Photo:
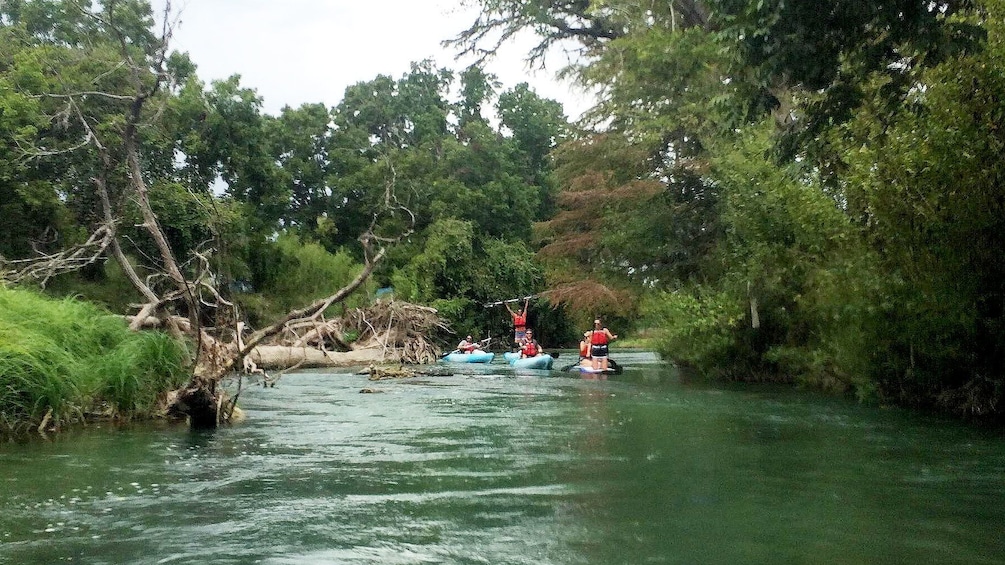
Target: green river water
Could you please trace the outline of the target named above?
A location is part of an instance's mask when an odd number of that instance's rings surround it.
[[[776,387],[712,385],[686,382],[648,353],[619,354],[625,373],[602,382],[556,372],[514,371],[504,364],[455,366],[455,375],[375,382],[347,371],[286,374],[275,388],[250,387],[240,397],[249,419],[240,425],[199,433],[175,426],[91,427],[50,438],[0,444],[0,564],[438,564],[1005,564],[1005,440],[1000,433],[975,430],[949,421]]]

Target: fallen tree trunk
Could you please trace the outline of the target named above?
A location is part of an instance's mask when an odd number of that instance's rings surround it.
[[[393,351],[385,351],[380,348],[363,348],[345,352],[323,351],[315,348],[302,346],[263,345],[253,348],[248,356],[257,367],[266,370],[284,370],[293,367],[311,368],[324,367],[339,367],[359,365],[367,365],[371,363],[396,363],[400,361],[400,357]]]

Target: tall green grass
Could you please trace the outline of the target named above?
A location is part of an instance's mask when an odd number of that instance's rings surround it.
[[[48,413],[54,425],[76,422],[96,413],[119,418],[147,417],[156,406],[158,394],[182,385],[187,375],[185,367],[187,355],[183,345],[165,334],[151,332],[131,333],[122,319],[92,304],[73,299],[54,300],[29,291],[0,288],[0,426],[12,431],[38,425]]]

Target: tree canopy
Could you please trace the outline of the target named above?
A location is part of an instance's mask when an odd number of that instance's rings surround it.
[[[908,1],[798,3],[779,1],[716,0],[660,5],[624,0],[563,3],[481,1],[482,16],[453,42],[488,55],[499,47],[489,35],[536,31],[543,39],[527,58],[534,61],[558,41],[579,45],[579,57],[567,71],[600,93],[599,103],[585,115],[584,129],[553,152],[558,211],[535,229],[550,285],[569,301],[621,290],[635,297],[618,305],[638,304],[646,327],[658,332],[661,352],[673,360],[725,378],[786,380],[855,393],[858,397],[944,410],[965,417],[1000,421],[1004,386],[1002,263],[989,250],[1000,249],[1002,185],[998,164],[1000,100],[992,96],[1002,71],[1001,17],[1005,8],[999,0],[930,2]]]
[[[460,332],[502,335],[509,319],[482,303],[540,292],[557,311],[534,313],[557,342],[576,336],[575,325],[601,314],[621,328],[646,329],[666,358],[724,378],[794,382],[989,421],[1001,421],[1005,387],[1005,277],[996,251],[1003,247],[1001,149],[1004,3],[1000,0],[786,2],[779,0],[677,0],[661,4],[631,0],[471,0],[481,11],[470,27],[448,42],[463,53],[489,58],[512,36],[531,31],[540,39],[526,57],[536,63],[559,44],[576,53],[563,71],[600,95],[580,124],[569,124],[560,103],[539,96],[524,83],[507,87],[477,64],[458,71],[417,60],[401,77],[380,75],[350,86],[333,108],[317,102],[266,115],[257,92],[235,76],[206,85],[187,54],[174,52],[144,0],[17,0],[0,4],[0,209],[0,273],[11,282],[41,281],[50,291],[90,295],[121,311],[170,311],[201,324],[202,298],[187,291],[187,282],[213,280],[253,324],[264,324],[287,310],[346,288],[393,288],[397,297],[436,307]]]

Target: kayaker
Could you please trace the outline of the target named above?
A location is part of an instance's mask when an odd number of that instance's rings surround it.
[[[512,318],[514,327],[514,342],[518,347],[521,346],[527,332],[526,327],[527,317],[527,313],[529,302],[529,298],[525,298],[523,310],[519,313],[510,308],[509,303],[503,303]]]
[[[521,346],[521,358],[534,357],[543,353],[543,350],[538,343],[533,337],[533,331],[528,329],[525,333]]]
[[[609,351],[608,344],[617,338],[617,334],[612,334],[609,329],[603,326],[599,317],[594,320],[594,329],[589,332],[591,347],[590,354],[592,358],[592,368],[595,370],[602,370],[606,371],[608,368],[608,355]]]
[[[579,345],[579,357],[578,362],[579,366],[586,368],[592,368],[592,360],[590,355],[591,351],[590,337],[591,333],[588,331],[584,333]]]
[[[580,361],[586,360],[590,359],[590,347],[591,347],[589,339],[590,337],[590,332],[584,332],[583,337],[579,345],[579,355]]]
[[[472,335],[468,335],[458,344],[457,349],[458,351],[469,354],[479,348],[479,342],[472,342]]]

